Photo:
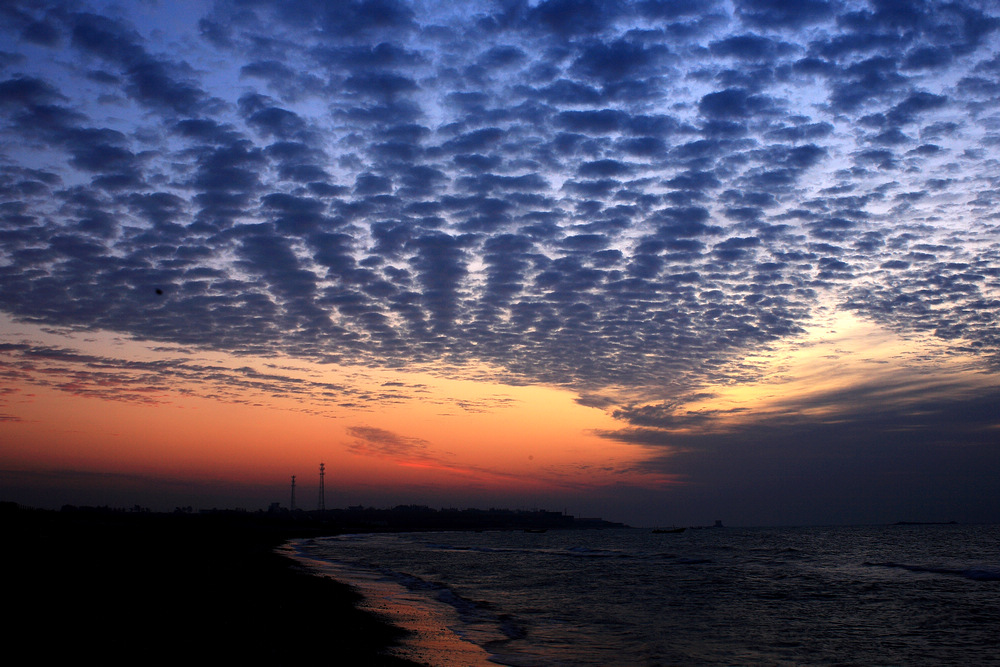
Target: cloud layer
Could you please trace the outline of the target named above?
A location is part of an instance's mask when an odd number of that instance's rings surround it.
[[[800,333],[818,307],[848,309],[901,332],[927,332],[995,363],[1000,347],[997,143],[1000,139],[1000,15],[991,3],[700,1],[474,3],[454,14],[432,3],[219,1],[201,16],[166,17],[168,7],[101,14],[84,2],[7,2],[1,10],[0,104],[0,309],[24,320],[253,355],[282,353],[312,360],[396,367],[436,362],[489,364],[522,381],[553,383],[596,395],[608,387],[684,391],[733,373],[728,362]]]

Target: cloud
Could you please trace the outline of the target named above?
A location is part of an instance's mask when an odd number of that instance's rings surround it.
[[[45,3],[19,3],[5,35],[29,35],[33,58],[7,58],[0,81],[1,131],[9,147],[0,166],[0,309],[27,322],[96,330],[238,354],[280,353],[306,359],[398,368],[423,363],[487,364],[520,381],[549,383],[600,397],[611,387],[677,393],[725,379],[733,361],[800,334],[822,301],[903,332],[931,332],[957,349],[996,362],[1000,343],[991,326],[998,316],[994,169],[987,149],[997,138],[988,110],[996,74],[997,14],[987,6],[926,3],[902,12],[880,3],[660,2],[474,4],[470,18],[422,4],[382,1],[286,4],[257,0],[236,7],[224,2],[188,20],[188,31],[165,37],[146,12],[48,11]]]
[[[405,401],[413,397],[407,392],[400,392],[393,396],[385,393],[375,396],[363,386],[328,382],[311,377],[309,372],[301,368],[289,368],[287,372],[265,372],[251,366],[235,366],[208,362],[176,348],[163,349],[164,356],[156,360],[140,360],[93,354],[73,348],[19,343],[2,343],[0,349],[0,375],[20,385],[42,387],[79,397],[151,405],[176,403],[188,397],[206,398],[224,402],[251,404],[259,400],[278,402],[284,399],[309,400],[306,408],[293,408],[331,415],[336,407],[366,405],[373,401]]]
[[[384,429],[365,426],[355,426],[347,428],[347,434],[356,439],[356,443],[349,449],[355,453],[388,457],[394,459],[417,460],[424,460],[429,458],[428,447],[430,443],[418,438],[402,436]]]
[[[636,468],[649,473],[677,475],[687,483],[676,488],[673,503],[709,506],[713,512],[747,517],[765,515],[782,523],[798,523],[820,514],[839,524],[861,521],[892,522],[919,515],[934,520],[982,521],[999,509],[987,490],[998,471],[993,443],[1000,423],[995,406],[998,397],[996,388],[906,374],[889,383],[883,377],[869,383],[789,398],[761,414],[739,411],[722,414],[688,410],[669,404],[637,406],[614,413],[628,426],[600,433],[603,437],[644,447],[649,457]]]

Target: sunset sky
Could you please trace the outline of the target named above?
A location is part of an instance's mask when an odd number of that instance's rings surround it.
[[[263,508],[288,503],[293,474],[300,508],[316,508],[319,462],[326,463],[326,505],[544,508],[647,525],[1000,521],[1000,10],[994,2],[708,0],[443,2],[276,0],[98,2],[15,0],[0,5],[0,498],[43,508],[71,504]]]

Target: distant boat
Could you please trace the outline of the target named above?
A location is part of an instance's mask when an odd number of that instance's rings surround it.
[[[653,529],[651,533],[669,534],[682,533],[686,530],[683,526],[679,528],[659,529]]]

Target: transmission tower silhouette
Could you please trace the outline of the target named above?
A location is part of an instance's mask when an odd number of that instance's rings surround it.
[[[295,510],[295,484],[296,476],[292,474],[291,479],[291,489],[290,508],[291,512]]]
[[[324,487],[325,463],[320,463],[319,484],[319,488],[318,511],[325,511],[325,491]]]

